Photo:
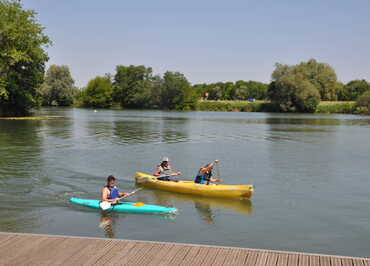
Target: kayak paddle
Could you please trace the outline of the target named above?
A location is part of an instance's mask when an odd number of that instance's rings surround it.
[[[104,211],[110,208],[111,206],[112,208],[112,203],[107,201],[104,201],[99,204],[100,208]],[[117,199],[117,201],[121,200],[132,195],[138,191],[144,189],[142,188],[138,188],[131,192],[126,194],[126,195]]]

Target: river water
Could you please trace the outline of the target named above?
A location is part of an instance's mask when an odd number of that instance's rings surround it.
[[[370,117],[346,115],[313,115],[250,113],[138,111],[71,109],[52,108],[39,111],[40,115],[57,115],[63,118],[38,121],[10,121],[0,120],[0,231],[40,233],[193,243],[359,256],[370,256]],[[119,178],[117,182],[122,191],[130,191],[136,188],[133,178],[136,170],[151,173],[163,155],[171,158],[173,168],[180,170],[185,178],[192,178],[200,166],[214,159],[220,159],[220,175],[226,184],[255,184],[255,196],[249,201],[210,199],[144,189],[133,196],[130,200],[177,207],[180,212],[175,216],[116,214],[103,215],[98,211],[71,205],[67,200],[73,196],[84,198],[98,198],[106,177],[111,174]]]

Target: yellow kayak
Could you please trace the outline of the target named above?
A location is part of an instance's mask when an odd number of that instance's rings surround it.
[[[139,172],[136,172],[135,177],[136,183],[145,187],[167,191],[180,193],[185,194],[189,194],[205,196],[213,197],[226,198],[243,198],[248,199],[252,197],[254,190],[253,185],[230,185],[214,184],[210,185],[200,184],[195,183],[192,181],[188,181],[180,180],[177,182],[156,180],[158,179],[155,176]]]

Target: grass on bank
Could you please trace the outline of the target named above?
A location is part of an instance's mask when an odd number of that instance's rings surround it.
[[[63,118],[63,116],[31,116],[29,117],[0,117],[0,120],[49,120],[54,119]]]
[[[197,105],[197,110],[204,111],[217,111],[240,112],[272,112],[277,111],[275,106],[274,106],[268,101],[260,101],[253,102],[243,101],[199,101]],[[353,101],[321,101],[316,110],[316,113],[338,113],[347,114],[356,113],[356,103]]]

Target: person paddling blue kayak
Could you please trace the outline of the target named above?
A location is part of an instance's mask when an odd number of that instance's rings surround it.
[[[128,193],[119,192],[119,190],[115,184],[115,182],[116,178],[114,176],[110,175],[107,179],[107,183],[102,190],[101,195],[101,201],[104,202],[108,202],[112,204],[116,204],[118,202],[119,198],[128,196],[130,194]]]

